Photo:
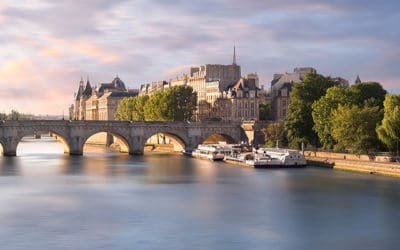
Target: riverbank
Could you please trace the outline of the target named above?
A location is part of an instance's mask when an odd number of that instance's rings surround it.
[[[392,162],[378,162],[362,160],[348,160],[323,157],[318,157],[312,156],[305,154],[308,164],[321,167],[325,167],[340,170],[358,172],[370,174],[374,174],[388,176],[400,177],[400,164]]]

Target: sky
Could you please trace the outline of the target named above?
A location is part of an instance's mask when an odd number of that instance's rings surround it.
[[[209,64],[232,64],[233,45],[236,45],[237,63],[242,67],[242,75],[257,71],[262,85],[269,88],[274,73],[292,72],[295,67],[315,67],[320,74],[343,77],[353,83],[358,74],[362,81],[378,81],[388,92],[396,94],[400,92],[400,2],[396,0],[334,0],[330,1],[310,0],[191,0],[70,0],[66,1],[38,0],[0,0],[0,112],[8,112],[12,109],[25,113],[58,115],[67,114],[81,78],[90,80],[92,85],[111,81],[118,75],[129,88],[138,88],[140,84],[170,79],[189,72],[190,66]]]

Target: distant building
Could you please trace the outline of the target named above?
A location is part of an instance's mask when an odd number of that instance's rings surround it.
[[[253,120],[259,120],[259,106],[261,102],[265,100],[265,91],[259,88],[258,83],[254,75],[249,75],[246,77],[241,77],[238,81],[227,86],[224,90],[220,91],[219,88],[218,82],[210,83],[207,87],[207,102],[203,102],[203,109],[199,107],[200,113],[199,120],[205,120],[209,119],[214,120],[232,121]],[[208,108],[208,112],[204,111]]]
[[[362,82],[358,74],[355,81],[355,84],[360,84]]]
[[[290,93],[294,84],[301,82],[307,74],[317,74],[317,70],[313,68],[309,67],[303,67],[301,68],[295,68],[293,73],[278,74],[274,74],[273,80],[271,82],[271,89],[270,94],[271,102],[272,116],[273,120],[278,121],[284,121],[287,115],[288,109],[290,102]],[[343,86],[349,86],[349,83],[346,79],[339,77],[330,78]]]
[[[155,82],[148,84],[142,84],[139,91],[139,95],[151,95],[153,92],[170,87],[184,85],[191,86],[197,94],[197,107],[193,119],[199,121],[210,119],[233,121],[248,119],[253,119],[258,120],[259,116],[259,106],[260,102],[265,100],[265,91],[259,87],[259,79],[257,73],[251,73],[241,78],[241,68],[237,63],[235,46],[232,59],[232,64],[227,65],[217,64],[207,64],[190,68],[190,73],[169,80],[168,82],[164,81]]]
[[[75,96],[74,104],[70,108],[70,118],[76,120],[114,120],[114,116],[117,110],[120,100],[125,97],[135,96],[138,95],[138,90],[131,90],[127,89],[123,81],[118,76],[110,83],[101,83],[96,87],[92,87],[88,79],[85,87],[83,87],[84,83],[82,79],[79,84],[78,91]]]
[[[316,69],[309,67],[305,67],[301,68],[295,68],[293,73],[278,74],[274,74],[273,79],[271,82],[271,100],[272,116],[275,121],[283,121],[286,117],[288,111],[288,107],[290,102],[290,94],[293,84],[302,81],[307,74],[311,73],[315,74],[317,73]]]
[[[140,96],[145,95],[151,95],[156,91],[164,89],[169,87],[169,83],[165,81],[158,81],[150,83],[146,84],[143,84],[140,86],[139,93]]]

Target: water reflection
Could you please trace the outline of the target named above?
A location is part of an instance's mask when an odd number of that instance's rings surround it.
[[[397,249],[400,242],[396,233],[400,230],[400,190],[399,179],[351,173],[318,168],[261,170],[231,166],[227,164],[204,161],[177,155],[158,154],[141,156],[132,156],[109,151],[99,147],[87,151],[84,156],[66,156],[50,143],[22,142],[18,157],[0,157],[0,240],[2,249],[152,249],[376,249]],[[30,147],[36,151],[27,151]]]
[[[22,172],[21,171],[19,163],[19,159],[15,157],[1,157],[0,155],[0,176],[3,175],[18,175]]]

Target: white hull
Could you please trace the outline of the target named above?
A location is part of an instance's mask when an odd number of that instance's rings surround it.
[[[192,157],[201,159],[205,159],[215,161],[222,161],[224,159],[224,155],[223,154],[219,154],[215,155],[203,153],[193,152],[192,155]]]
[[[272,167],[303,167],[307,165],[306,159],[298,151],[294,150],[283,149],[273,148],[261,148],[254,152],[254,159],[246,161],[246,164],[256,167],[261,167],[265,168]]]

